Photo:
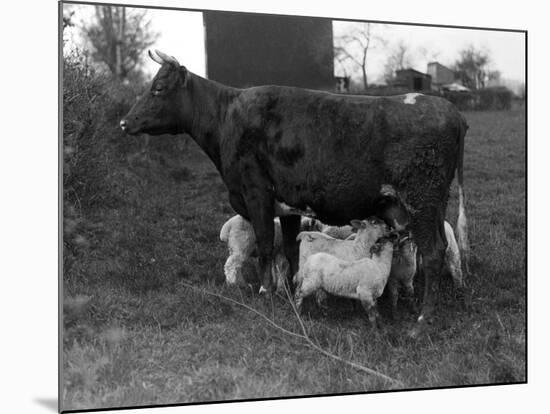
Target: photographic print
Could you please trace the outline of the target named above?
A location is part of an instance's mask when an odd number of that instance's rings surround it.
[[[204,403],[453,387],[526,383],[526,32],[518,30],[456,27],[285,15],[62,2],[60,9],[62,228],[60,406],[62,411]]]

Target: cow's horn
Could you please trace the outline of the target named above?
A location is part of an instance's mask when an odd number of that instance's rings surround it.
[[[156,54],[165,62],[174,64],[178,66],[180,66],[179,61],[178,63],[177,59],[172,56],[169,56],[162,52],[158,50],[155,50]]]
[[[151,59],[162,66],[163,62],[159,57],[154,55],[151,51],[152,50],[148,50],[148,54]]]
[[[149,50],[148,49],[149,57],[152,59],[160,65],[162,65],[164,62],[157,56],[155,56],[155,54]]]

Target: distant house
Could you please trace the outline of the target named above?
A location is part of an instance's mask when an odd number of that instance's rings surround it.
[[[203,16],[205,30],[206,66],[207,78],[236,87],[246,87],[270,84],[292,86],[333,91],[335,89],[332,23],[329,19],[291,16],[271,15],[230,12],[204,11]]]
[[[336,84],[335,91],[339,93],[349,93],[350,91],[350,77],[348,76],[341,77],[337,76],[335,76],[335,82]]]
[[[392,86],[405,88],[409,90],[416,91],[426,91],[431,89],[431,76],[428,74],[420,72],[411,68],[406,69],[398,70],[395,73],[395,77],[392,83]]]
[[[430,62],[427,66],[427,73],[431,76],[432,80],[432,88],[436,89],[440,89],[444,85],[452,84],[455,83],[455,72],[447,67],[443,65],[438,62]]]
[[[472,90],[456,82],[452,82],[454,83],[444,84],[446,85],[441,85],[441,90],[444,91],[463,92],[469,92]]]

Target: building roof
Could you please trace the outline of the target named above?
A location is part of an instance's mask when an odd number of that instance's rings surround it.
[[[426,73],[421,72],[412,68],[407,68],[405,69],[396,70],[396,75],[397,73],[408,72],[412,72],[419,75],[426,76],[432,76]]]
[[[456,82],[453,83],[444,85],[443,84],[443,88],[450,91],[454,91],[465,92],[470,91],[470,89]]]

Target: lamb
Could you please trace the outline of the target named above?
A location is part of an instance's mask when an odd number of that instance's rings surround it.
[[[354,229],[351,225],[339,226],[330,226],[321,224],[321,232],[330,236],[334,238],[343,240],[347,239],[351,236],[355,235]]]
[[[392,318],[395,318],[397,314],[397,304],[399,293],[399,287],[403,286],[409,306],[412,310],[415,310],[414,301],[414,288],[413,283],[417,268],[417,246],[409,235],[407,235],[399,240],[394,249],[390,274],[387,287],[388,287],[391,304]]]
[[[394,242],[391,237],[383,236],[372,249],[372,257],[355,260],[343,260],[331,254],[320,252],[309,256],[297,274],[296,281],[295,304],[297,309],[301,310],[303,299],[311,294],[321,291],[335,295],[359,300],[367,313],[370,322],[375,327],[378,323],[378,312],[376,308],[376,301],[381,295],[388,281],[391,269],[394,246]]]
[[[297,239],[300,243],[299,250],[299,270],[303,266],[307,258],[314,253],[321,252],[329,253],[343,260],[355,260],[364,258],[370,256],[370,249],[378,239],[384,235],[388,228],[384,221],[374,216],[366,220],[352,220],[351,224],[357,230],[357,234],[353,240],[340,240],[319,232],[302,232],[298,234]]]
[[[243,265],[253,254],[256,248],[256,238],[252,224],[243,217],[239,215],[235,215],[226,222],[222,227],[220,231],[220,240],[228,244],[229,254],[224,266],[224,271],[226,282],[231,285],[236,284],[245,284],[242,273]],[[274,229],[274,258],[272,266],[272,274],[277,276],[276,281],[280,275],[274,270],[277,268],[288,271],[289,266],[283,251],[282,231],[279,219],[276,217]],[[303,217],[302,220],[302,229],[320,229],[320,224],[315,220]],[[280,285],[281,281],[276,283]]]
[[[242,276],[242,268],[244,263],[252,254],[256,246],[256,241],[254,232],[251,223],[239,215],[235,215],[224,223],[220,231],[220,240],[228,244],[229,255],[224,265],[224,271],[226,282],[231,285],[236,284],[244,284],[244,279]],[[275,225],[274,246],[281,246],[282,236],[280,226]]]

